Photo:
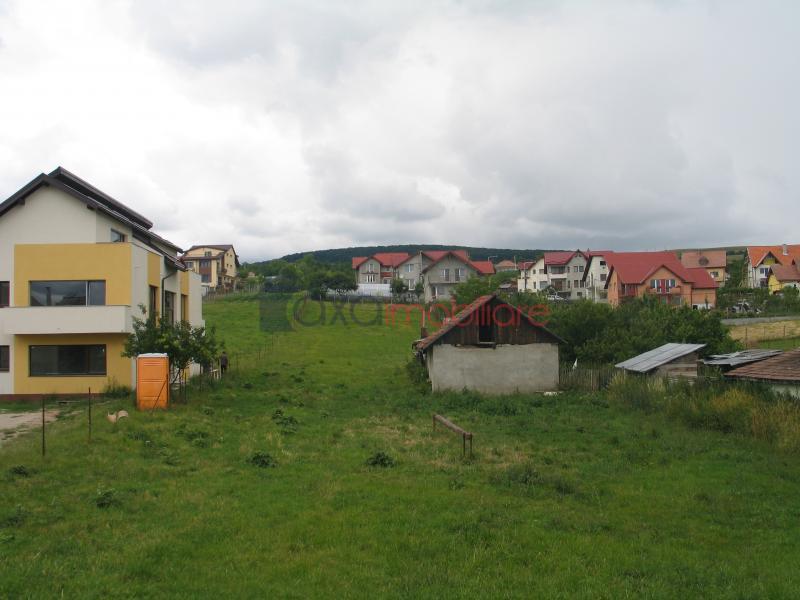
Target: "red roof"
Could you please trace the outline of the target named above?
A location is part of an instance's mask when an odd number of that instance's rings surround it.
[[[483,261],[468,261],[480,274],[485,275],[490,275],[495,273],[495,268],[493,264],[488,260]]]
[[[607,281],[611,281],[611,273],[616,271],[618,280],[624,284],[641,284],[662,266],[672,272],[675,276],[683,281],[693,283],[696,288],[714,288],[718,287],[717,283],[712,279],[704,269],[688,269],[682,265],[674,253],[666,251],[660,252],[630,252],[610,253],[605,257],[610,269]]]
[[[520,271],[524,271],[528,270],[531,266],[535,264],[536,261],[523,261],[519,263],[519,269]]]
[[[405,252],[399,253],[376,253],[371,257],[378,261],[383,266],[395,267],[406,261],[411,256]]]
[[[352,269],[356,269],[361,265],[368,260],[369,260],[369,257],[353,257],[352,260]]]
[[[771,270],[779,282],[787,282],[800,281],[800,269],[793,264],[791,265],[772,265]]]
[[[427,251],[422,251],[422,254],[426,256],[434,262],[438,262],[440,260],[445,256],[449,254],[453,254],[464,261],[469,261],[469,256],[465,250],[432,250]]]
[[[544,257],[545,265],[563,265],[567,263],[577,254],[584,256],[582,252],[578,251],[558,251],[554,252],[545,252]]]
[[[726,268],[727,264],[727,254],[725,250],[710,250],[706,251],[683,251],[680,258],[682,264],[688,268]]]
[[[784,245],[768,246],[748,246],[747,251],[749,261],[751,266],[757,266],[766,258],[768,254],[772,254],[778,263],[783,265],[790,264],[794,261],[800,264],[800,243],[793,245],[786,245],[787,254],[783,255]]]

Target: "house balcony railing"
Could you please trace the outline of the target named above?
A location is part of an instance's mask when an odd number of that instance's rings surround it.
[[[63,306],[41,307],[11,307],[0,309],[0,332],[16,335],[122,333],[132,333],[131,307],[127,305],[107,305],[105,306]]]
[[[647,288],[647,293],[652,295],[663,296],[672,296],[681,294],[681,286],[674,286],[670,288]]]

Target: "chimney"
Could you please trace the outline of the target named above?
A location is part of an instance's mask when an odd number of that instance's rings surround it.
[[[784,243],[782,246],[782,252],[783,256],[788,256],[788,248],[787,244]]]

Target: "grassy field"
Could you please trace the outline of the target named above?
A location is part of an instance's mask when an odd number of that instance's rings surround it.
[[[663,416],[624,408],[598,393],[488,398],[469,393],[432,395],[415,388],[405,372],[415,327],[357,326],[349,322],[270,333],[261,331],[256,301],[214,302],[205,313],[232,355],[234,371],[215,389],[191,390],[189,403],[155,415],[135,413],[115,426],[97,419],[91,444],[87,441],[85,409],[77,407],[49,429],[47,459],[41,459],[36,435],[14,440],[0,450],[0,596],[133,597],[196,596],[295,597],[326,596],[357,597],[790,597],[800,585],[800,466],[796,458],[744,437],[690,429]],[[439,411],[475,433],[475,457],[462,459],[459,438],[431,430],[431,414]],[[394,466],[367,466],[379,452],[389,456]],[[111,401],[102,410],[127,407],[124,401]],[[303,318],[310,323],[317,315],[312,305]],[[362,307],[356,314],[365,323],[371,314]]]

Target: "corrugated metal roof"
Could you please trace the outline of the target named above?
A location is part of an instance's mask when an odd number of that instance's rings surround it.
[[[650,371],[670,362],[675,359],[686,355],[705,347],[705,344],[690,344],[669,343],[615,365],[618,368],[636,372],[645,373]]]
[[[713,355],[703,361],[705,365],[726,366],[735,366],[747,364],[755,362],[781,354],[782,350],[768,349],[752,349],[725,354]]]
[[[761,361],[743,366],[726,373],[726,377],[737,377],[747,379],[770,381],[800,383],[800,348],[798,348]]]

